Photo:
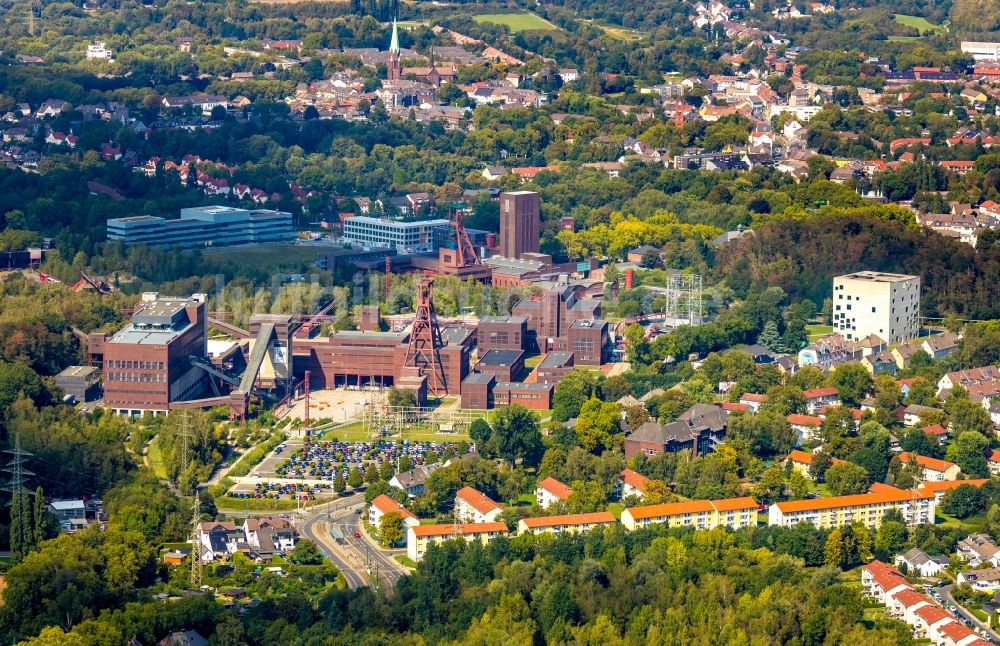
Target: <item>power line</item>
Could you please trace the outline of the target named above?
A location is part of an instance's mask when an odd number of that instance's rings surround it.
[[[12,504],[14,499],[25,491],[24,483],[26,476],[34,476],[34,473],[24,468],[24,464],[27,457],[34,457],[31,453],[21,449],[20,435],[18,432],[15,436],[15,448],[2,451],[12,457],[4,471],[11,474],[11,478],[8,484],[3,487],[4,490],[11,492],[12,496],[11,501],[7,504]]]
[[[195,488],[193,500],[192,535],[192,540],[191,584],[193,588],[200,588],[202,580],[202,564],[200,539],[199,532],[200,516],[199,493]]]

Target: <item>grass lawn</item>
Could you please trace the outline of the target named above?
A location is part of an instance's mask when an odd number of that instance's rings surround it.
[[[988,622],[989,620],[987,613],[980,609],[976,608],[968,608],[971,613],[976,616],[979,620],[984,622]]]
[[[330,248],[314,245],[280,244],[226,248],[201,252],[203,257],[208,260],[223,263],[231,262],[237,264],[257,267],[264,269],[272,269],[283,268],[298,269],[305,265],[312,266],[316,261],[318,252]]]
[[[615,27],[596,24],[596,26],[612,37],[628,42],[636,42],[642,40],[644,33],[620,27]]]
[[[811,341],[815,340],[824,335],[832,333],[833,329],[832,326],[828,325],[811,324],[806,326],[806,330],[809,340]]]
[[[625,508],[625,505],[621,503],[616,502],[614,503],[609,503],[607,507],[608,511],[612,513],[617,520],[620,520],[621,515]]]
[[[321,437],[322,441],[332,441],[335,437],[338,441],[355,442],[368,441],[372,439],[370,433],[365,431],[363,424],[359,423],[335,429],[331,429],[323,433]],[[431,431],[404,431],[403,438],[412,441],[457,442],[469,441],[468,433],[439,433]],[[399,439],[397,435],[391,435],[383,439],[393,440]]]
[[[541,354],[537,354],[525,358],[524,363],[525,369],[529,372],[535,368],[540,364],[544,357],[545,356]]]
[[[233,498],[227,495],[216,499],[216,505],[218,509],[235,510],[262,511],[284,511],[295,510],[297,506],[295,500],[289,499],[241,499]],[[316,501],[311,501],[310,504],[317,504]]]
[[[915,29],[919,31],[921,35],[930,34],[934,34],[940,32],[948,32],[947,24],[939,25],[932,23],[923,17],[903,14],[895,14],[894,17],[895,22]]]
[[[148,447],[147,456],[149,460],[150,467],[157,478],[163,480],[167,480],[167,474],[165,465],[163,461],[162,454],[156,437],[150,443]]]
[[[529,12],[522,12],[518,13],[490,14],[483,14],[474,16],[475,21],[481,23],[487,22],[507,26],[512,33],[530,30],[553,30],[558,29],[553,24]]]
[[[936,514],[935,524],[951,527],[957,527],[969,533],[977,533],[982,532],[985,525],[985,515],[982,514],[970,517],[963,520],[945,514],[937,509]]]
[[[402,554],[393,556],[394,560],[407,567],[416,569],[417,565],[416,563],[406,555]]]
[[[527,493],[519,495],[516,501],[516,506],[530,506],[536,502],[535,497],[533,493]]]

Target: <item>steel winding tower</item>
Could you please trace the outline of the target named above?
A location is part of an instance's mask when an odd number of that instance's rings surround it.
[[[421,278],[417,285],[417,297],[416,312],[411,331],[407,351],[404,362],[405,367],[417,367],[428,380],[428,390],[438,397],[446,393],[446,383],[444,370],[439,349],[444,346],[432,302],[432,291],[433,279]]]

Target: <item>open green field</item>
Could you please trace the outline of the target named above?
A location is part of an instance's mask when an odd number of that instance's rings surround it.
[[[398,554],[393,557],[397,562],[406,567],[415,569],[417,566],[416,562],[415,562],[406,555],[402,554]]]
[[[203,251],[203,257],[208,260],[224,263],[230,262],[247,266],[252,266],[264,269],[288,268],[297,269],[304,264],[311,265],[315,263],[318,252],[327,248],[315,245],[280,244],[282,245],[268,245],[226,248]]]
[[[158,479],[165,480],[167,479],[166,467],[163,461],[162,454],[156,437],[150,443],[148,447],[147,455],[150,467],[154,474]]]
[[[553,24],[529,12],[523,12],[519,13],[489,14],[482,14],[474,16],[475,21],[481,23],[492,23],[506,26],[514,33],[530,30],[553,30],[558,29]]]
[[[809,341],[813,341],[824,335],[830,334],[833,331],[832,326],[826,325],[813,324],[805,326]]]
[[[370,434],[366,432],[362,422],[357,422],[349,425],[324,431],[319,437],[324,441],[332,441],[335,437],[338,441],[355,442],[361,442],[371,440]],[[422,441],[447,442],[456,442],[470,441],[467,433],[438,433],[430,431],[408,431],[403,434],[403,439]],[[400,439],[394,435],[386,439]]]
[[[894,17],[895,22],[916,29],[922,35],[939,33],[948,31],[947,24],[939,25],[932,23],[923,17],[903,14],[895,14]]]

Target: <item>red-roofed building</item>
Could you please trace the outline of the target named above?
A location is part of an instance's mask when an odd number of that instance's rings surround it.
[[[619,498],[624,499],[633,496],[643,499],[648,479],[646,477],[630,469],[626,468],[620,474],[620,491]]]
[[[786,458],[784,462],[790,462],[793,469],[798,471],[807,478],[812,479],[809,470],[813,462],[815,454],[807,451],[797,450],[792,450]],[[841,459],[833,457],[831,459],[833,464],[846,463]]]
[[[929,146],[932,140],[928,137],[920,137],[916,138],[901,138],[890,141],[890,153],[893,153],[902,148],[908,147],[912,145],[920,145]]]
[[[933,604],[927,596],[912,589],[907,588],[898,591],[889,597],[886,604],[890,613],[911,625],[915,622],[915,612],[918,608]]]
[[[931,424],[923,427],[921,430],[926,434],[933,436],[936,441],[941,444],[945,444],[951,436],[951,432],[946,428],[939,424]]]
[[[546,509],[553,504],[566,501],[572,493],[572,489],[567,485],[551,477],[547,477],[538,483],[535,492],[536,501],[539,507]]]
[[[457,524],[451,523],[435,525],[419,525],[410,527],[407,532],[407,555],[414,561],[422,560],[429,545],[457,539],[468,541],[477,540],[484,544],[488,543],[499,537],[508,535],[509,531],[505,523],[499,522],[489,522],[487,523],[467,523]]]
[[[889,596],[904,589],[912,589],[901,572],[890,564],[876,560],[862,567],[861,580],[866,595],[885,604]]]
[[[940,636],[939,629],[943,626],[955,621],[954,615],[937,606],[932,605],[918,608],[913,612],[915,620],[914,626],[918,636],[923,636],[932,640],[932,643],[936,643]]]
[[[791,426],[798,434],[800,439],[800,443],[810,440],[819,438],[819,431],[822,424],[822,419],[815,416],[792,413],[785,417]]]
[[[739,403],[747,405],[752,412],[756,412],[762,404],[766,401],[767,397],[765,394],[751,393],[745,393],[739,398]]]
[[[466,486],[458,490],[455,501],[455,508],[460,522],[479,524],[484,523],[490,523],[496,521],[502,511],[502,506],[497,503],[481,492],[471,487]]]
[[[898,454],[899,459],[905,464],[917,463],[923,470],[921,475],[918,479],[929,482],[936,482],[956,480],[960,472],[960,468],[955,463],[903,451]]]
[[[839,396],[836,387],[821,387],[803,391],[806,400],[808,412],[814,413],[824,406],[839,403]]]
[[[520,519],[518,526],[518,534],[529,533],[533,534],[548,533],[558,534],[563,533],[574,533],[587,532],[596,527],[614,525],[617,521],[611,512],[604,511],[590,513],[561,515]]]
[[[382,518],[385,514],[394,512],[399,513],[403,520],[405,526],[410,526],[419,525],[419,521],[416,516],[397,501],[384,494],[374,497],[369,507],[368,514],[369,523],[376,529],[380,527]]]

